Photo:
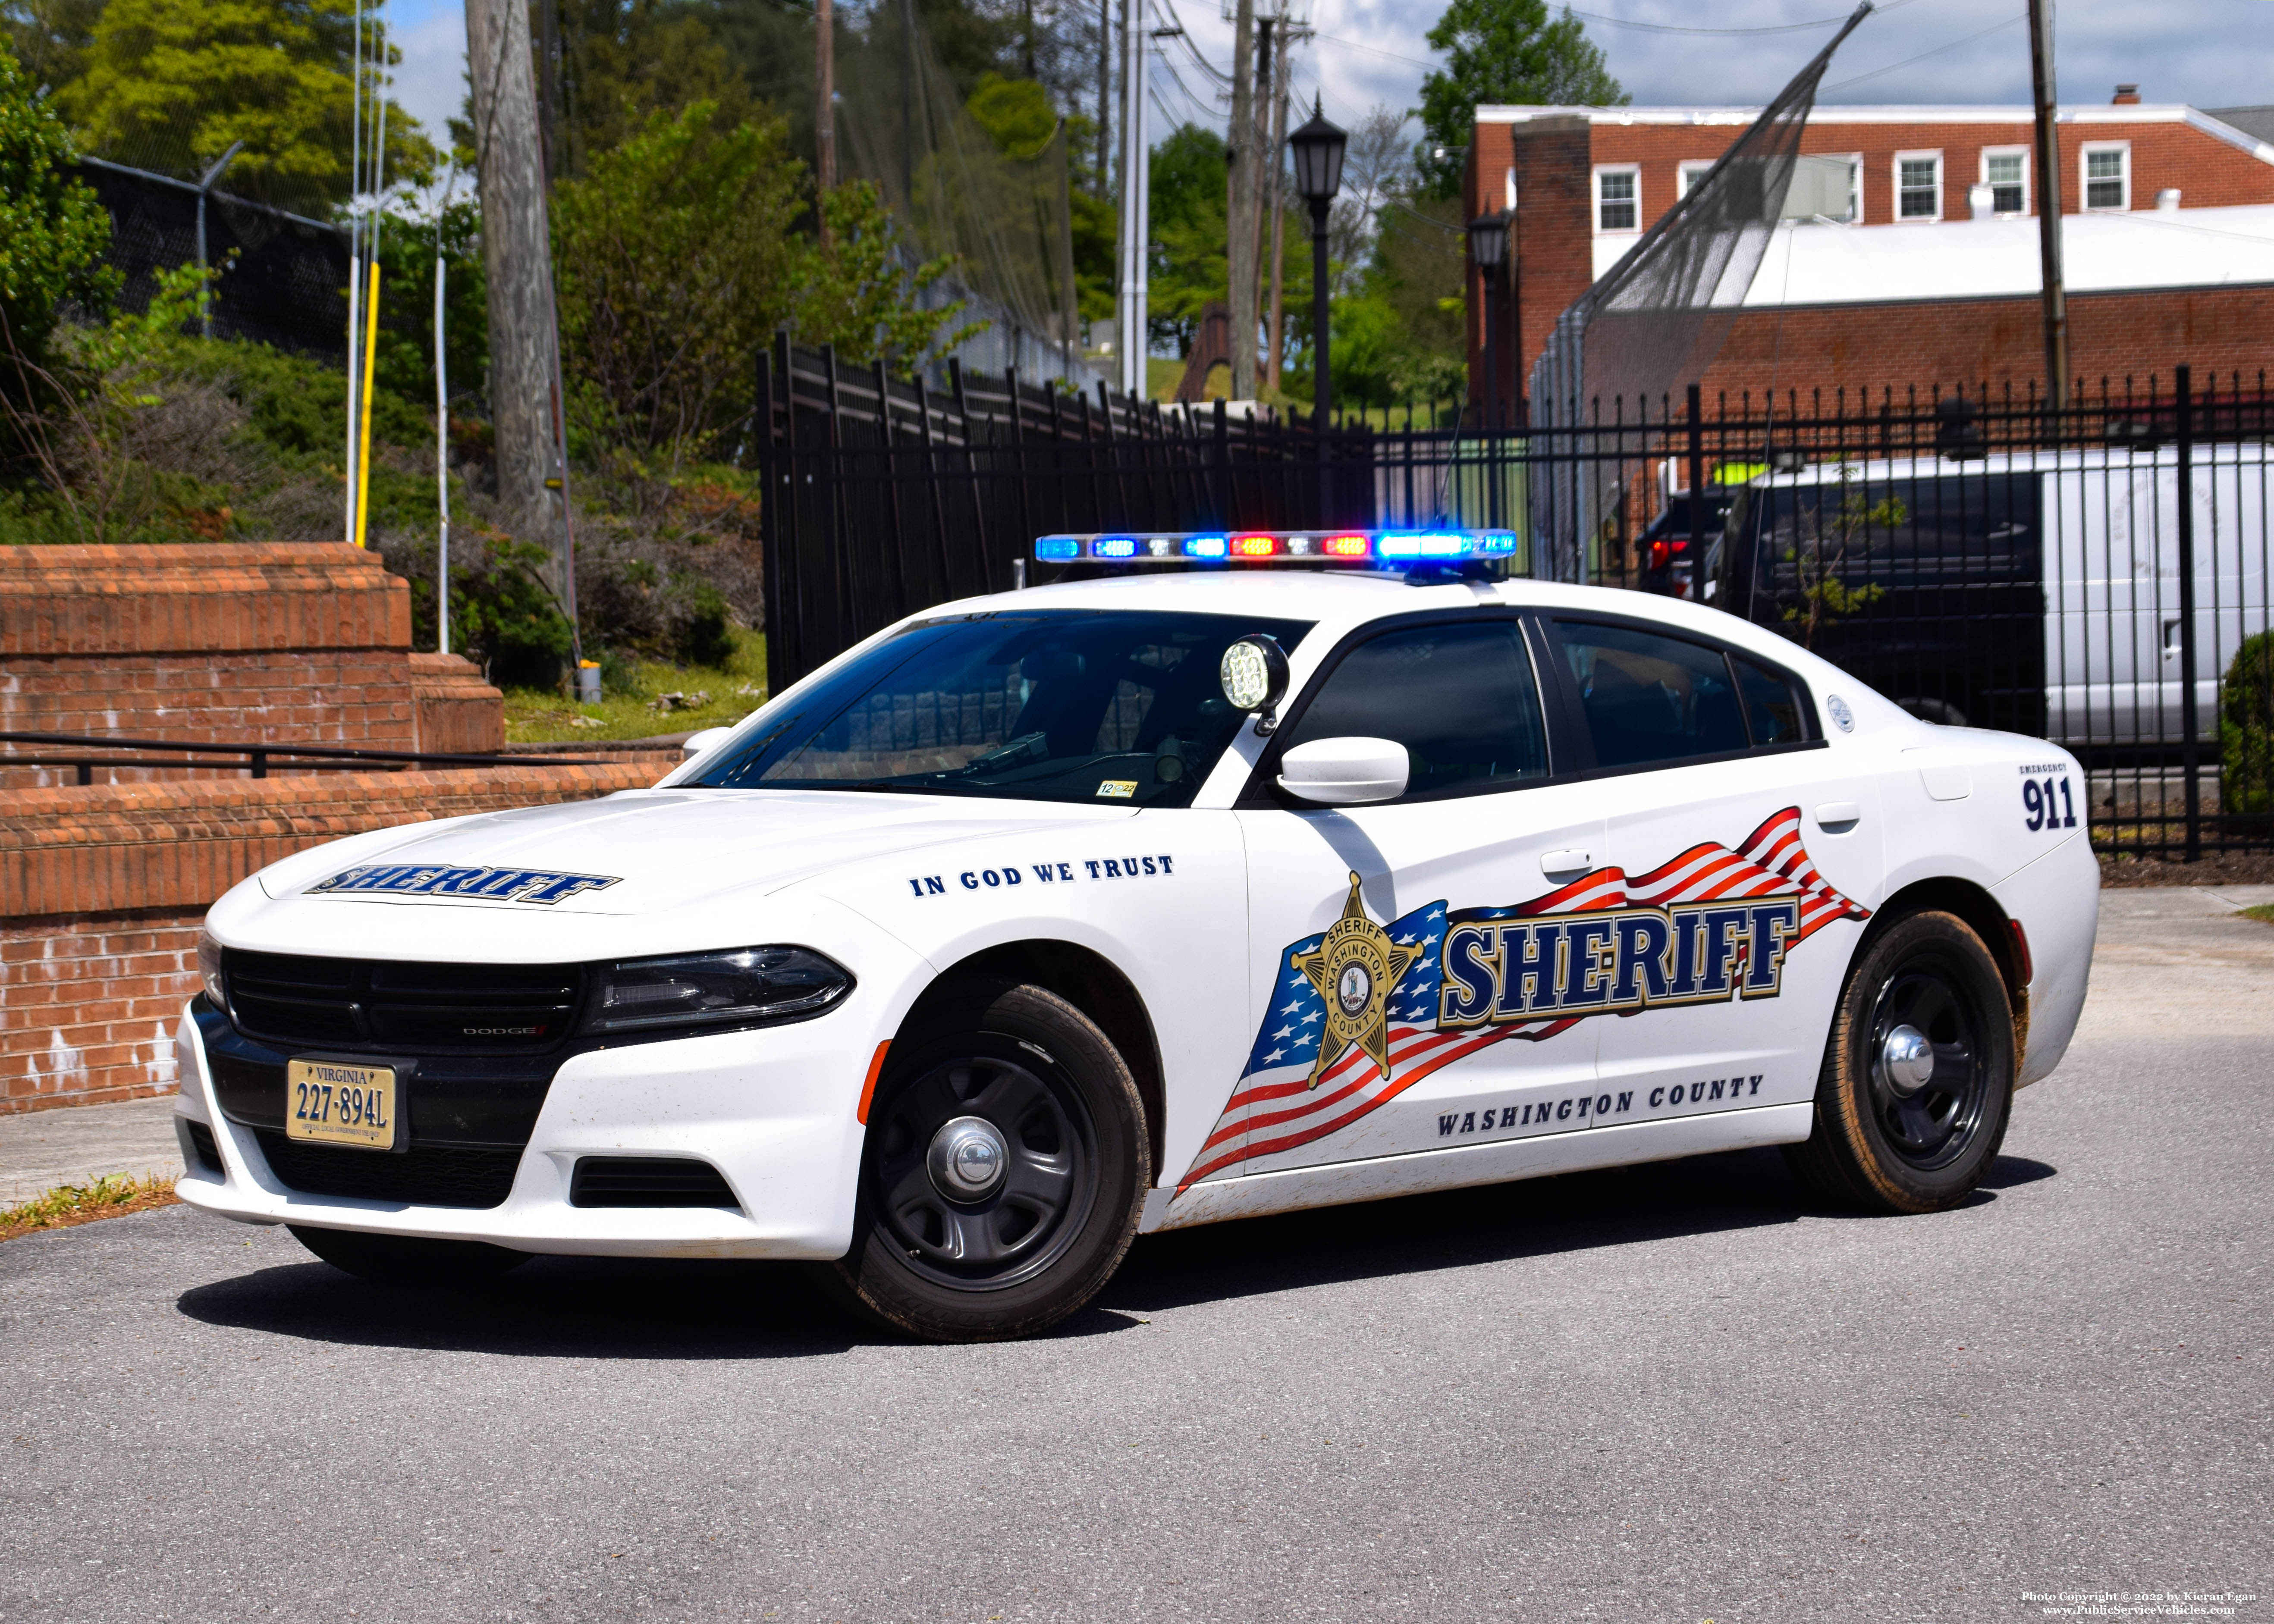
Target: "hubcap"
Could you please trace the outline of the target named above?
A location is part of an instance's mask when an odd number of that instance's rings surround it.
[[[1909,958],[1890,974],[1877,994],[1864,1049],[1874,1112],[1891,1150],[1920,1172],[1935,1172],[1962,1157],[1985,1120],[1992,1081],[1981,1021],[1984,1015],[1960,966],[1939,951],[1926,949]]]
[[[927,1154],[927,1167],[936,1190],[950,1199],[970,1201],[984,1199],[1002,1182],[1009,1155],[1007,1141],[993,1124],[978,1116],[962,1116],[945,1123],[932,1138]]]
[[[1924,1034],[1908,1024],[1895,1026],[1886,1034],[1882,1049],[1883,1062],[1891,1091],[1900,1098],[1909,1098],[1932,1080],[1935,1068],[1934,1047]]]
[[[912,1271],[952,1289],[988,1291],[1016,1284],[1046,1269],[1080,1235],[1096,1194],[1096,1133],[1086,1108],[1040,1052],[988,1035],[968,1040],[973,1047],[947,1052],[895,1087],[872,1120],[868,1179],[877,1221]]]

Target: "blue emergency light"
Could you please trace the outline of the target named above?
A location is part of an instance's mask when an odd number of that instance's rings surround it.
[[[1444,528],[1422,530],[1247,530],[1055,535],[1036,538],[1033,557],[1041,563],[1094,562],[1120,564],[1323,563],[1358,566],[1506,559],[1517,553],[1517,538],[1513,532]]]

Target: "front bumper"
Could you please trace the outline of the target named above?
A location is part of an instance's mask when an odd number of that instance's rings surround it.
[[[194,1153],[177,1192],[186,1203],[243,1222],[300,1224],[430,1238],[478,1240],[531,1252],[581,1255],[835,1259],[848,1250],[863,1130],[855,1116],[874,1039],[851,1003],[815,1019],[748,1031],[635,1044],[572,1056],[552,1079],[502,1205],[473,1209],[312,1194],[288,1188],[269,1164],[255,1130],[223,1114],[196,1019],[186,1005],[175,1038],[182,1086],[177,1114],[207,1129],[222,1159],[217,1171]],[[571,1177],[581,1157],[687,1157],[711,1164],[731,1187],[740,1208],[581,1207],[571,1203]]]

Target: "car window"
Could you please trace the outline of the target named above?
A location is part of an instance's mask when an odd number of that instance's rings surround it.
[[[1288,748],[1327,737],[1359,736],[1389,739],[1406,746],[1410,762],[1408,799],[1509,786],[1547,776],[1549,758],[1537,683],[1519,627],[1514,620],[1495,620],[1411,627],[1385,633],[1346,652],[1285,737]]]
[[[1804,695],[1795,680],[1743,657],[1732,655],[1729,661],[1736,678],[1752,741],[1757,747],[1800,741],[1808,736],[1804,718],[1807,713]]]
[[[725,750],[689,783],[704,787],[842,789],[1052,801],[1111,801],[1142,806],[1186,806],[1245,719],[1222,695],[1218,667],[1227,644],[1249,633],[1269,634],[1291,650],[1309,628],[1300,621],[1170,613],[1061,611],[968,615],[913,627],[862,654]]]
[[[1578,693],[1600,767],[1646,765],[1746,749],[1751,743],[1727,660],[1719,650],[1633,628],[1559,620],[1556,634]]]

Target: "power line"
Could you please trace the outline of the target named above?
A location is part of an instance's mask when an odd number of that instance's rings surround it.
[[[2026,12],[2004,19],[1974,33],[1886,66],[1822,87],[1819,95],[1862,83],[1978,40],[2015,23],[2025,20]]]
[[[1845,22],[1850,13],[1843,13],[1805,21],[1779,25],[1737,27],[1713,27],[1665,24],[1630,19],[1567,7],[1574,15],[1595,22],[1634,30],[1687,35],[1726,36],[1752,36],[1801,32]],[[1887,4],[1874,6],[1875,14],[1896,9],[1912,0],[1887,0]]]

